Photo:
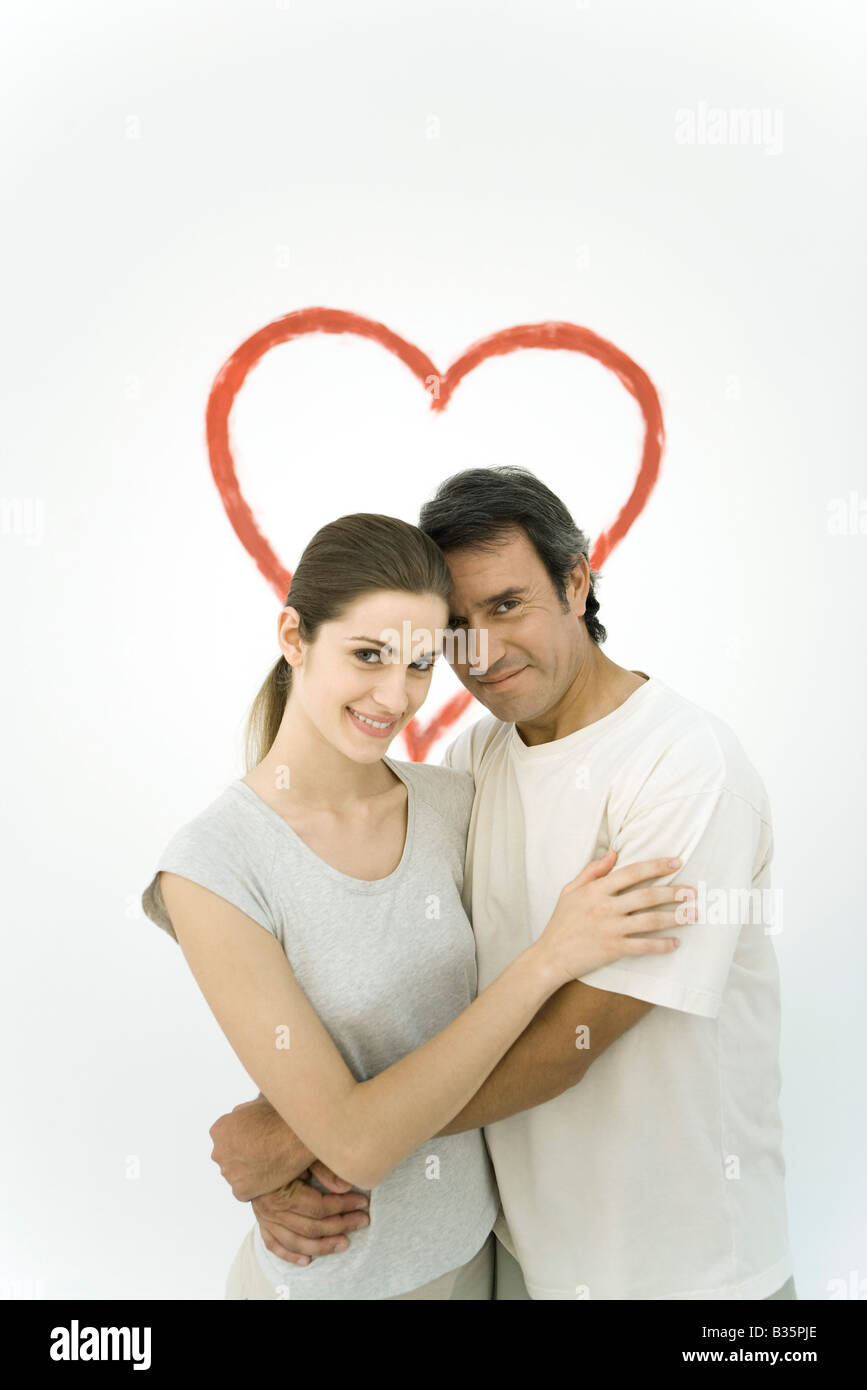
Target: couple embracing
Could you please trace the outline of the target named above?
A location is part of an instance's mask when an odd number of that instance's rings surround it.
[[[779,1094],[779,974],[767,913],[773,840],[767,792],[730,728],[649,673],[626,669],[607,659],[588,542],[563,503],[529,470],[511,467],[467,470],[447,479],[421,510],[418,527],[380,514],[347,515],[319,529],[300,556],[278,624],[279,655],[249,713],[247,771],[171,838],[141,899],[146,914],[175,939],[234,1052],[261,1091],[212,1126],[213,1156],[237,1199],[251,1202],[256,1220],[229,1269],[226,1298],[310,1300],[795,1299],[787,1226]],[[440,766],[393,760],[386,749],[422,706],[444,651],[458,678],[489,712],[451,742]],[[430,636],[421,647],[390,640],[406,631]],[[444,640],[464,632],[485,639],[479,644]]]

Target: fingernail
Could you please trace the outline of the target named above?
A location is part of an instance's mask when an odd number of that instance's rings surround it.
[[[670,868],[676,868],[680,867],[681,863],[681,858],[671,858],[668,862]]]

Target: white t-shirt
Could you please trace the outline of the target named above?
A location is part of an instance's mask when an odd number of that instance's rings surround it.
[[[563,738],[527,747],[514,727],[487,714],[451,743],[443,761],[473,774],[476,792],[468,839],[464,902],[475,931],[480,991],[544,931],[563,885],[609,848],[618,850],[617,867],[661,856],[682,857],[683,866],[662,881],[692,884],[698,890],[699,921],[664,931],[682,940],[676,953],[624,958],[581,977],[589,985],[654,1003],[653,1008],[595,1060],[579,1083],[548,1102],[484,1128],[503,1204],[495,1232],[520,1263],[533,1299],[761,1299],[775,1292],[792,1273],[786,1214],[779,1092],[779,975],[772,937],[782,926],[777,894],[770,889],[771,817],[765,788],[732,732],[724,723],[651,677],[611,714]]]

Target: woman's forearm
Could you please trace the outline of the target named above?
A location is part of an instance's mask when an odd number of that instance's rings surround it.
[[[289,1127],[299,1124],[304,1142],[333,1171],[356,1186],[372,1189],[423,1143],[441,1136],[444,1127],[471,1101],[495,1068],[554,993],[608,961],[675,950],[680,938],[654,935],[672,925],[670,905],[695,892],[689,885],[647,886],[649,880],[670,873],[678,861],[660,858],[612,870],[613,850],[564,885],[552,915],[539,939],[516,958],[459,1016],[433,1038],[369,1080],[357,1081],[280,953],[281,967],[273,966],[279,943],[257,931],[244,970],[233,959],[238,924],[225,920],[225,951],[214,948],[219,933],[210,908],[207,933],[192,930],[183,947],[202,989],[236,1051]],[[286,1029],[291,1019],[295,1043],[278,1057],[273,1040]],[[227,902],[225,913],[243,916]]]
[[[428,1138],[438,1133],[467,1103],[550,996],[565,982],[557,973],[546,950],[537,942],[519,955],[452,1023],[423,1045],[369,1080],[357,1083],[349,1095],[345,1122],[354,1138],[355,1162],[350,1180],[360,1187],[373,1188]]]

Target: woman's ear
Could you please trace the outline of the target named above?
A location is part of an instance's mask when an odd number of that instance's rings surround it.
[[[303,664],[303,651],[302,640],[300,636],[300,614],[295,608],[287,605],[280,612],[278,626],[278,642],[285,658],[292,668]]]

